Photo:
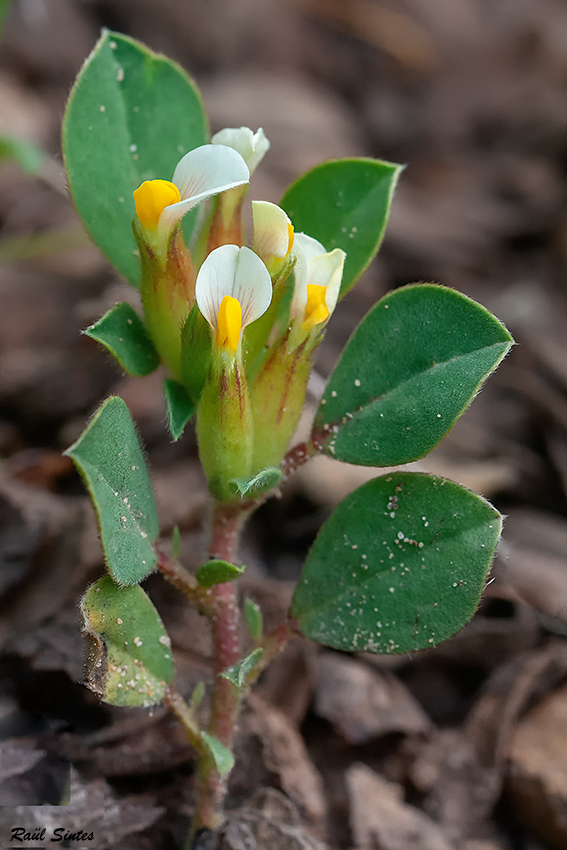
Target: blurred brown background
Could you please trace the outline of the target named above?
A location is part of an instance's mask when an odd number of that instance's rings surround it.
[[[118,300],[136,298],[84,237],[66,192],[59,143],[60,122],[72,81],[104,26],[129,34],[176,59],[195,77],[203,92],[213,132],[226,126],[262,126],[273,146],[251,183],[251,196],[276,202],[295,176],[325,158],[364,154],[406,163],[381,254],[337,310],[317,361],[310,407],[356,322],[382,293],[409,282],[431,279],[466,292],[506,322],[519,344],[444,443],[414,468],[448,475],[490,498],[508,516],[503,543],[482,607],[472,624],[446,645],[414,658],[356,659],[296,642],[264,679],[244,715],[239,742],[240,762],[231,779],[231,805],[241,804],[261,785],[273,786],[292,799],[293,811],[267,797],[234,818],[221,846],[294,850],[319,846],[365,850],[535,850],[567,847],[567,379],[567,207],[567,7],[562,0],[17,0],[12,0],[0,46],[0,132],[33,142],[47,153],[38,175],[32,177],[8,159],[0,163],[0,643],[0,786],[8,803],[28,802],[47,775],[33,766],[59,757],[74,763],[72,807],[51,822],[93,824],[101,847],[175,848],[191,812],[192,755],[173,721],[163,714],[105,708],[80,686],[82,658],[76,603],[85,586],[103,570],[94,520],[77,477],[61,453],[80,432],[102,396],[118,392],[127,400],[148,450],[164,536],[179,524],[185,561],[198,564],[206,496],[190,432],[175,446],[167,439],[159,376],[133,380],[122,376],[101,349],[78,333]],[[280,499],[266,504],[244,540],[245,590],[265,607],[268,624],[282,617],[306,550],[332,505],[375,472],[319,460],[302,470]],[[208,643],[197,616],[185,611],[173,591],[152,578],[147,585],[169,627],[177,654],[178,685],[185,694],[207,671]],[[25,809],[17,813],[29,825],[45,823],[47,810]],[[0,844],[7,839],[15,810],[1,809]]]

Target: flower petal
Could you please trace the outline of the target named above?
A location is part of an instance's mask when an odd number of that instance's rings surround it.
[[[308,301],[307,286],[313,285],[325,288],[325,303],[330,315],[334,310],[339,296],[346,253],[341,249],[337,248],[330,252],[326,252],[322,244],[313,238],[299,232],[295,237],[293,252],[295,259],[295,264],[294,268],[295,280],[294,292],[290,312],[290,316],[303,322]]]
[[[325,287],[325,303],[330,315],[334,311],[339,295],[343,271],[346,255],[343,250],[337,248],[330,252],[314,257],[308,261],[308,283],[312,285],[317,285]]]
[[[308,260],[316,256],[326,253],[325,247],[317,240],[304,233],[295,233],[294,248],[299,248],[303,253],[306,259]]]
[[[218,145],[203,145],[187,153],[176,166],[172,180],[179,188],[182,200],[190,198],[202,199],[242,184],[248,182],[250,174],[248,167],[240,154],[231,147]]]
[[[175,169],[172,182],[179,188],[181,200],[166,207],[161,214],[158,227],[158,236],[161,243],[166,244],[168,235],[187,212],[205,199],[245,183],[249,181],[249,169],[240,154],[231,147],[220,145],[204,145],[189,152],[180,161]]]
[[[267,268],[260,258],[250,249],[246,247],[242,247],[239,254],[236,271],[234,286],[232,295],[240,301],[243,313],[242,320],[243,327],[256,320],[266,312],[272,300],[272,281]]]
[[[246,162],[252,174],[270,147],[270,144],[261,127],[255,134],[250,128],[244,127],[238,128],[226,128],[213,135],[211,140],[212,144],[229,146],[239,152]]]
[[[272,203],[263,201],[252,201],[252,210],[254,230],[252,248],[267,265],[275,258],[284,259],[288,254],[293,244],[293,227],[289,218],[282,208]]]
[[[239,248],[235,245],[224,245],[211,252],[202,264],[197,277],[195,293],[198,307],[213,329],[216,329],[221,302],[226,295],[236,298],[240,303],[242,310],[242,328],[259,317],[267,310],[271,301],[272,293],[272,285],[269,273],[265,265],[255,253],[246,247]]]

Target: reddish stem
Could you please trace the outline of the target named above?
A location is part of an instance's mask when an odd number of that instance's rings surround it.
[[[299,444],[289,450],[283,459],[280,467],[283,474],[284,481],[301,466],[308,462],[311,458],[315,456],[318,452],[313,442]]]
[[[214,614],[210,617],[214,649],[215,678],[211,700],[211,710],[208,732],[228,748],[232,749],[235,724],[240,704],[240,693],[229,681],[217,674],[239,662],[241,653],[238,629],[239,613],[234,583],[228,582],[210,588],[209,599]],[[227,778],[219,775],[211,758],[202,758],[199,762],[199,787],[192,831],[193,835],[200,827],[216,828],[222,820],[222,806],[226,792]],[[216,503],[213,515],[209,556],[230,562],[234,560],[240,532],[244,522],[251,510],[251,505],[240,503],[234,504]]]

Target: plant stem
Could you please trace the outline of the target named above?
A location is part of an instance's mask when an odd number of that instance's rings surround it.
[[[287,480],[293,472],[301,466],[308,462],[311,458],[317,455],[318,451],[313,442],[303,443],[295,446],[287,452],[282,461],[280,466],[283,476],[283,481]]]
[[[206,754],[201,737],[201,731],[191,709],[187,704],[181,695],[170,686],[166,690],[163,699],[163,703],[168,710],[176,716],[183,726],[190,741],[199,756],[202,757]]]
[[[257,645],[263,652],[261,659],[254,667],[246,681],[247,686],[252,685],[258,678],[261,673],[284,649],[289,641],[300,634],[295,620],[289,617],[264,637]]]
[[[241,650],[238,630],[239,612],[234,583],[228,582],[210,587],[208,599],[213,613],[210,617],[214,650],[214,667],[215,677],[211,701],[211,708],[208,733],[219,740],[227,748],[232,749],[235,723],[240,705],[241,694],[233,684],[218,674],[240,661]],[[198,792],[192,828],[192,836],[199,828],[206,827],[214,830],[222,821],[222,808],[227,786],[227,777],[220,776],[210,757],[201,757],[198,767],[199,778]],[[253,506],[249,503],[227,503],[217,502],[214,506],[209,554],[210,558],[218,558],[230,562],[234,561],[241,529]]]
[[[168,581],[185,595],[191,602],[197,602],[199,587],[198,583],[194,577],[174,559],[169,557],[162,552],[157,551],[157,568]]]

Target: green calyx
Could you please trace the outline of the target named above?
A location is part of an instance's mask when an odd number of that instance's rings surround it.
[[[231,501],[239,498],[231,489],[228,482],[232,479],[247,479],[252,472],[253,426],[248,387],[240,359],[220,349],[214,353],[212,362],[199,399],[197,410],[197,437],[201,462],[215,496],[222,501]]]

